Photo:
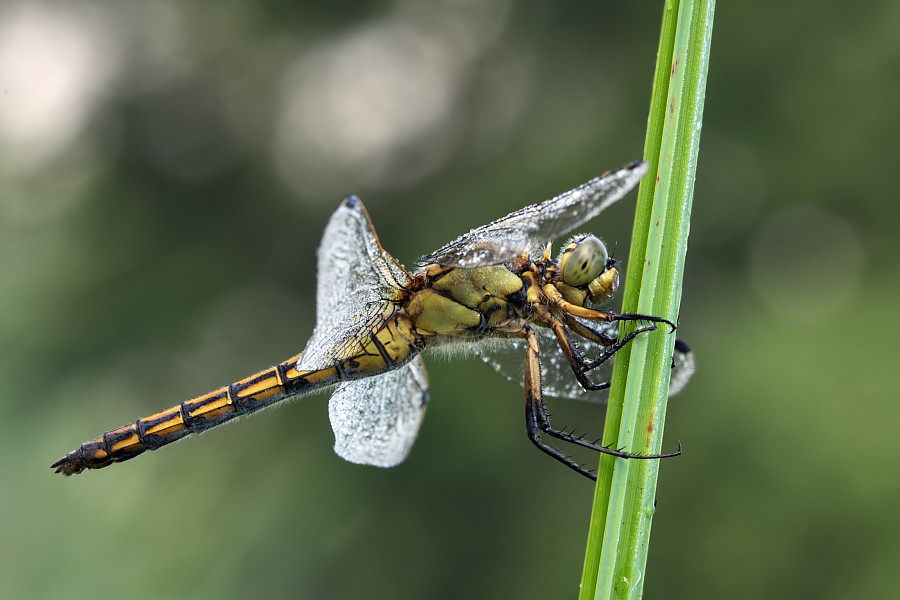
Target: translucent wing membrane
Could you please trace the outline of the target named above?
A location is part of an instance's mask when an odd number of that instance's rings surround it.
[[[315,370],[331,366],[341,357],[357,354],[361,351],[360,339],[364,339],[367,331],[380,322],[401,288],[409,283],[411,277],[395,259],[382,249],[362,202],[352,195],[343,202],[330,219],[318,251],[317,321],[315,330],[298,365],[298,370]]]
[[[316,328],[298,365],[300,371],[328,368],[345,357],[359,354],[372,333],[393,310],[398,291],[410,282],[411,276],[381,247],[362,202],[351,196],[336,211],[327,225],[318,253],[317,321]],[[417,357],[404,366],[379,375],[340,383],[329,401],[329,414],[336,440],[334,449],[338,455],[351,462],[387,467],[402,462],[413,444],[423,417],[428,393],[427,377],[421,358]]]
[[[637,184],[647,171],[647,163],[635,162],[619,170],[594,179],[579,187],[545,202],[523,208],[487,225],[474,229],[438,250],[419,259],[418,265],[436,264],[447,267],[474,268],[502,264],[508,262],[523,252],[538,253],[548,242],[569,232],[593,218],[622,197]]]
[[[694,356],[688,345],[681,340],[676,339],[673,358],[674,366],[670,375],[669,396],[673,396],[679,393],[687,384],[695,372],[695,361]]]
[[[553,333],[548,329],[536,327],[535,332],[538,338],[540,350],[542,389],[545,396],[574,399],[595,402],[605,402],[608,395],[607,390],[595,391],[586,391],[578,383],[566,358],[561,350]],[[479,349],[478,355],[488,364],[506,378],[520,385],[524,385],[524,374],[523,370],[526,346],[525,340],[507,339]],[[596,358],[603,350],[602,346],[579,338],[576,342],[578,349],[589,358]],[[591,379],[597,383],[609,380],[612,368],[612,359],[591,372]],[[615,336],[617,324],[604,322],[600,328],[596,322],[591,324],[593,329]]]
[[[344,459],[355,463],[386,467],[397,465],[405,459],[416,437],[424,414],[428,396],[427,378],[421,357],[417,357],[402,368],[376,377],[342,383],[333,394],[329,403],[329,416],[335,436],[335,452]]]
[[[587,391],[577,381],[568,362],[552,332],[544,328],[535,328],[540,347],[542,386],[545,396],[574,399],[593,402],[606,402],[609,390]],[[478,354],[485,362],[509,380],[524,386],[523,368],[526,346],[525,340],[510,339],[501,341],[479,349]],[[677,339],[674,352],[674,365],[670,378],[669,396],[673,396],[682,390],[693,374],[695,369],[693,355],[687,345]],[[575,342],[578,349],[589,359],[595,359],[604,351],[604,347],[582,338],[577,338]],[[590,371],[590,377],[596,384],[610,380],[614,359],[610,359],[597,368]],[[617,332],[617,324],[592,322],[590,327],[614,338]]]

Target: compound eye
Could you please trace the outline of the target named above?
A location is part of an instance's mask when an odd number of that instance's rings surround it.
[[[564,283],[573,287],[580,287],[586,285],[600,275],[606,267],[608,255],[604,244],[597,238],[591,235],[584,238],[578,242],[574,243],[574,248],[566,250],[560,260],[560,269]]]

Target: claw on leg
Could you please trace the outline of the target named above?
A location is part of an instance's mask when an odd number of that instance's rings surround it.
[[[571,459],[571,457],[548,445],[541,440],[541,433],[545,433],[553,438],[598,452],[622,458],[647,459],[665,458],[681,454],[680,442],[677,452],[654,455],[640,455],[626,452],[622,449],[615,450],[583,439],[584,435],[579,436],[552,428],[543,399],[540,372],[540,351],[536,335],[532,329],[528,328],[525,333],[527,344],[525,363],[525,400],[526,430],[532,443],[542,451],[582,475],[592,480],[596,480],[596,474]]]

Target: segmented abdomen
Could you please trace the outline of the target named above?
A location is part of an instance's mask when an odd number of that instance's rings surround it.
[[[339,373],[336,367],[300,373],[295,367],[302,354],[248,378],[137,421],[129,425],[110,431],[98,438],[85,443],[52,465],[57,472],[68,476],[79,473],[86,469],[97,469],[132,458],[148,450],[154,450],[193,433],[198,433],[242,415],[249,414],[286,399],[305,394],[338,381]]]

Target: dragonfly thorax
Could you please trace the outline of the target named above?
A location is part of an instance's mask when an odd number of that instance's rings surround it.
[[[416,330],[420,335],[431,339],[432,343],[464,338],[482,337],[495,328],[515,317],[524,303],[523,284],[521,277],[502,265],[469,269],[432,266],[425,268],[411,284],[411,293],[404,309],[415,324]]]

